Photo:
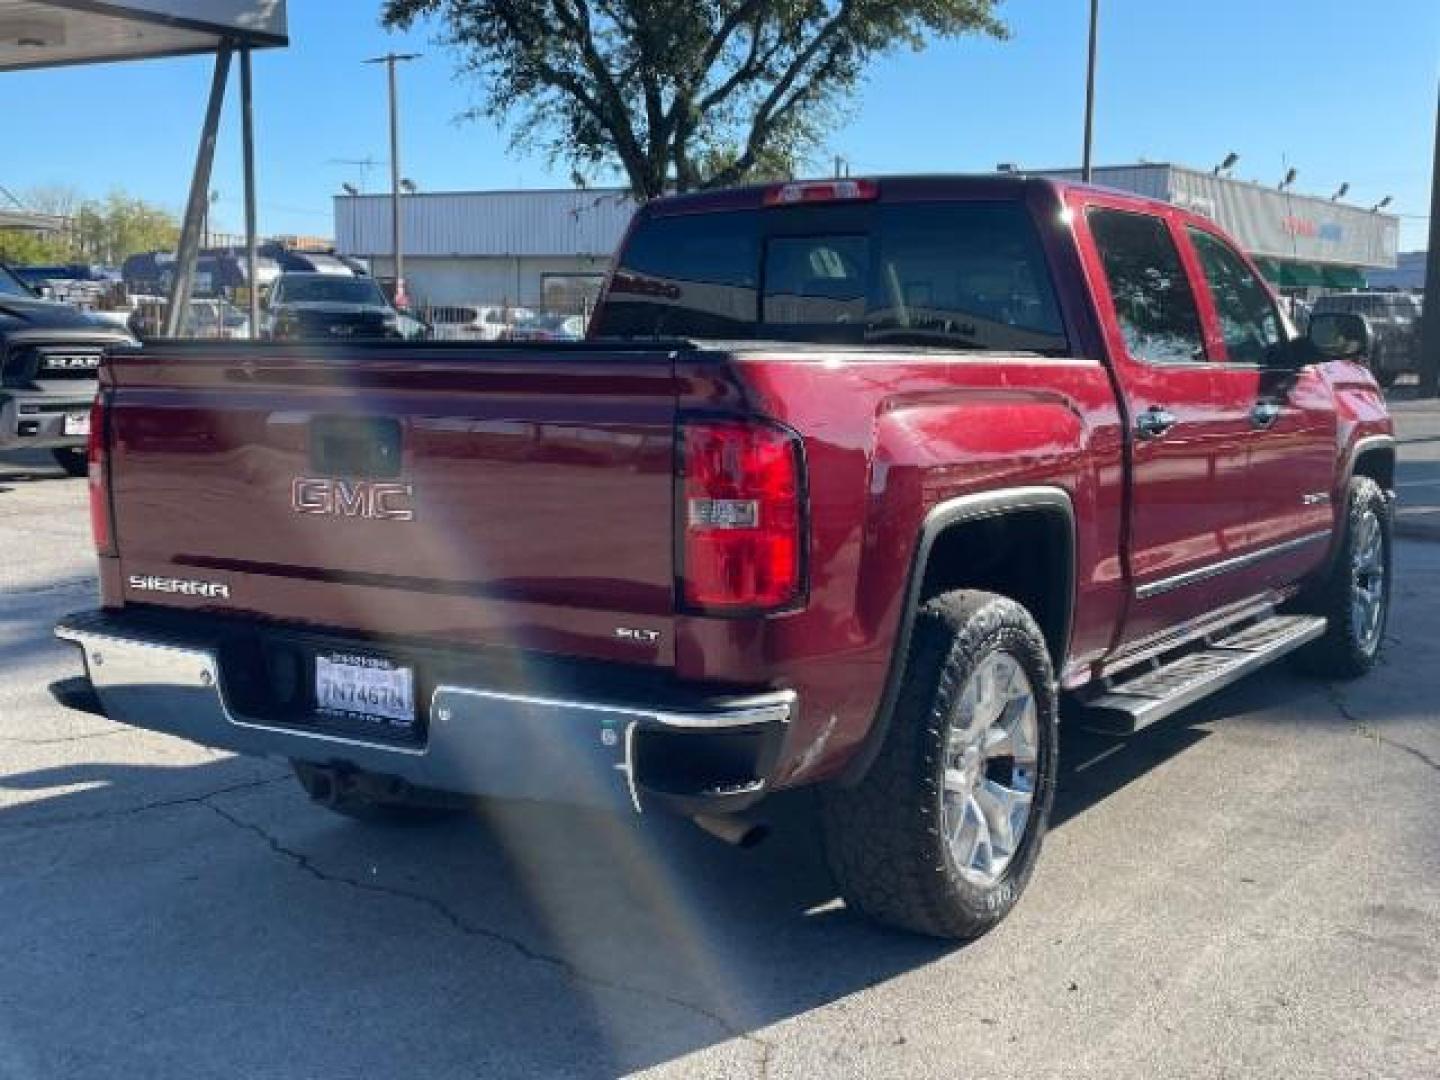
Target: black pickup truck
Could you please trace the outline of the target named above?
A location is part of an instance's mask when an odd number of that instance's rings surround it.
[[[97,372],[103,350],[109,346],[133,340],[113,324],[69,305],[41,299],[12,272],[0,263],[0,450],[25,448],[48,449],[71,476],[84,475],[86,468],[84,449],[89,428],[89,410],[97,388]]]

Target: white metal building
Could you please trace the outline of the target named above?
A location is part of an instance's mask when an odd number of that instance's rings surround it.
[[[611,258],[627,227],[636,205],[624,189],[554,189],[482,192],[422,193],[402,196],[402,233],[405,244],[405,274],[408,293],[417,304],[498,304],[578,310],[597,293]],[[373,273],[382,280],[392,277],[391,201],[389,195],[344,195],[335,197],[335,232],[337,252],[369,261]]]
[[[408,292],[418,304],[496,304],[578,310],[595,295],[636,206],[623,189],[487,191],[402,195],[402,224]],[[1167,163],[1096,168],[1094,182],[1168,201],[1215,219],[1249,251],[1272,282],[1294,292],[1363,287],[1365,271],[1396,267],[1399,218],[1333,200],[1295,193]],[[390,195],[345,196],[335,198],[336,243],[339,253],[368,260],[377,278],[392,277]],[[1052,170],[1040,174],[1076,179],[1079,170]]]
[[[1136,165],[1094,168],[1094,183],[1168,201],[1215,220],[1255,258],[1260,268],[1274,284],[1296,291],[1365,287],[1365,272],[1396,267],[1399,225],[1397,216],[1330,199],[1301,194],[1168,163],[1144,163]],[[1080,177],[1080,170],[1050,170],[1039,173],[1074,180]]]

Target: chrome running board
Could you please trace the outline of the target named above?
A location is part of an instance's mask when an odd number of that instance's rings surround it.
[[[1082,699],[1085,710],[1079,721],[1086,726],[1114,733],[1132,733],[1200,700],[1323,635],[1327,626],[1324,617],[1272,615],[1238,629],[1231,627],[1199,641],[1190,649],[1155,659],[1112,680],[1107,680],[1095,695]]]

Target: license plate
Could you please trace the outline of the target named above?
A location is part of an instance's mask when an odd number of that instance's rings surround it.
[[[90,420],[88,412],[67,413],[63,422],[63,433],[68,436],[88,436],[90,431]]]
[[[407,732],[415,725],[414,670],[379,657],[341,653],[329,653],[316,656],[315,685],[317,712],[324,717],[386,729],[392,734]]]

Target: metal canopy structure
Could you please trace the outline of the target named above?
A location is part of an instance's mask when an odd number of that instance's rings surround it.
[[[254,47],[287,45],[285,0],[138,0],[124,3],[101,0],[0,0],[0,71],[218,52],[223,41],[242,42]]]
[[[60,232],[64,224],[63,219],[52,215],[38,214],[20,209],[0,208],[0,229],[15,231],[40,232]]]
[[[245,202],[251,332],[258,330],[257,250],[250,53],[253,49],[288,45],[286,0],[130,0],[124,3],[107,0],[0,0],[0,72],[50,67],[214,53],[215,67],[182,227],[174,282],[166,315],[165,334],[178,334],[190,297],[195,262],[198,254],[220,116],[233,54],[240,54]]]

